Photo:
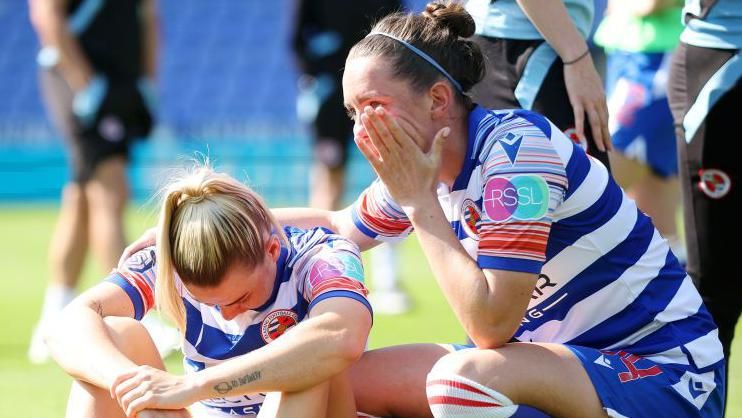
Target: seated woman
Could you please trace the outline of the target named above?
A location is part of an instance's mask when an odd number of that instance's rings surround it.
[[[351,379],[358,382],[355,398],[361,411],[387,416],[488,417],[520,416],[526,404],[558,417],[720,417],[724,398],[724,360],[717,329],[692,282],[649,219],[627,198],[601,163],[588,155],[543,116],[524,110],[488,110],[473,104],[466,93],[483,78],[484,62],[479,48],[468,39],[474,32],[474,22],[458,3],[429,3],[423,15],[393,14],[379,21],[368,36],[353,47],[346,62],[343,83],[345,105],[355,122],[355,142],[379,177],[349,209],[335,212],[291,208],[274,212],[281,223],[324,226],[367,248],[378,242],[404,238],[414,230],[439,285],[461,324],[478,347],[448,354],[439,347],[423,345],[391,348],[368,353],[352,368]]]
[[[162,417],[188,416],[187,406],[197,417],[242,416],[258,414],[267,392],[276,392],[270,411],[264,410],[260,416],[313,417],[355,417],[355,409],[345,381],[345,370],[362,355],[372,321],[357,246],[323,229],[281,228],[258,195],[241,183],[204,165],[172,181],[166,190],[157,228],[158,246],[144,248],[131,256],[103,282],[83,293],[65,309],[47,340],[56,361],[75,379],[66,417]],[[181,376],[167,373],[146,330],[136,321],[156,305],[173,320],[183,334],[182,348],[187,375]]]

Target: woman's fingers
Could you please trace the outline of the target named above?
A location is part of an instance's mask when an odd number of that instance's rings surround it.
[[[129,371],[128,371],[121,374],[116,377],[110,387],[109,391],[112,398],[118,398],[117,393],[119,385],[128,380],[137,374],[138,370],[134,369]]]
[[[151,403],[153,396],[152,392],[145,392],[140,396],[134,399],[125,407],[125,411],[128,418],[136,418],[138,412],[144,409],[154,407]]]
[[[379,154],[382,159],[391,152],[390,147],[390,143],[388,139],[386,141],[382,136],[382,132],[379,131],[382,127],[372,119],[373,111],[369,112],[370,107],[366,107],[360,116],[360,117],[368,138],[379,153]]]
[[[601,151],[605,151],[602,133],[602,127],[600,117],[597,110],[592,109],[587,112],[588,120],[592,134],[594,142],[597,148]]]

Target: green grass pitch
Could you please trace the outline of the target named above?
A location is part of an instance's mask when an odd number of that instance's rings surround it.
[[[37,319],[47,275],[46,252],[56,215],[55,208],[48,206],[7,206],[0,208],[0,251],[2,263],[4,289],[0,294],[0,318],[4,318],[0,331],[0,417],[54,418],[63,417],[70,380],[56,365],[31,366],[25,356],[31,329]],[[463,342],[464,335],[439,291],[422,253],[413,238],[401,246],[401,278],[415,301],[412,313],[400,316],[376,315],[370,345],[376,347],[412,342]],[[742,417],[742,337],[739,337],[733,349],[731,370],[728,418]],[[134,238],[149,225],[154,223],[154,217],[149,209],[140,210],[135,207],[127,213],[129,238]],[[100,279],[104,272],[90,261],[86,266],[82,286],[88,287]],[[171,370],[182,371],[178,354],[168,357],[167,365]],[[736,334],[742,336],[742,325]]]

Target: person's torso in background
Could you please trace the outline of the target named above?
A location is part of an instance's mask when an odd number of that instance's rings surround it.
[[[476,34],[485,36],[512,39],[542,39],[542,36],[524,13],[515,0],[499,0],[495,1],[485,0],[471,0],[466,3],[466,8],[476,22]],[[571,19],[583,37],[588,38],[594,16],[594,7],[593,0],[563,0]]]
[[[304,0],[299,8],[298,24],[299,37],[303,46],[303,58],[307,66],[306,70],[313,75],[328,73],[336,74],[340,68],[344,67],[346,57],[351,48],[367,34],[373,24],[382,17],[402,8],[402,3],[398,0],[358,0],[354,1],[340,0]]]
[[[679,39],[684,43],[700,47],[730,49],[737,49],[742,48],[742,0],[686,0],[683,15],[686,26]]]
[[[71,0],[67,8],[68,26],[73,35],[77,38],[85,55],[90,61],[95,71],[106,75],[108,79],[121,80],[136,80],[142,75],[142,28],[140,16],[140,6],[144,3],[140,0]]]

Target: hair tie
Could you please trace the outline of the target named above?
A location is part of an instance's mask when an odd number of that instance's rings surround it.
[[[374,35],[381,35],[394,40],[400,43],[408,49],[429,63],[451,82],[458,92],[462,94],[464,93],[462,87],[459,82],[454,79],[437,61],[423,51],[404,40],[396,36],[384,32],[372,31],[366,37]]]
[[[205,194],[199,194],[201,195],[193,196],[189,196],[190,198],[190,203],[195,204],[196,204],[204,200],[206,196]]]

